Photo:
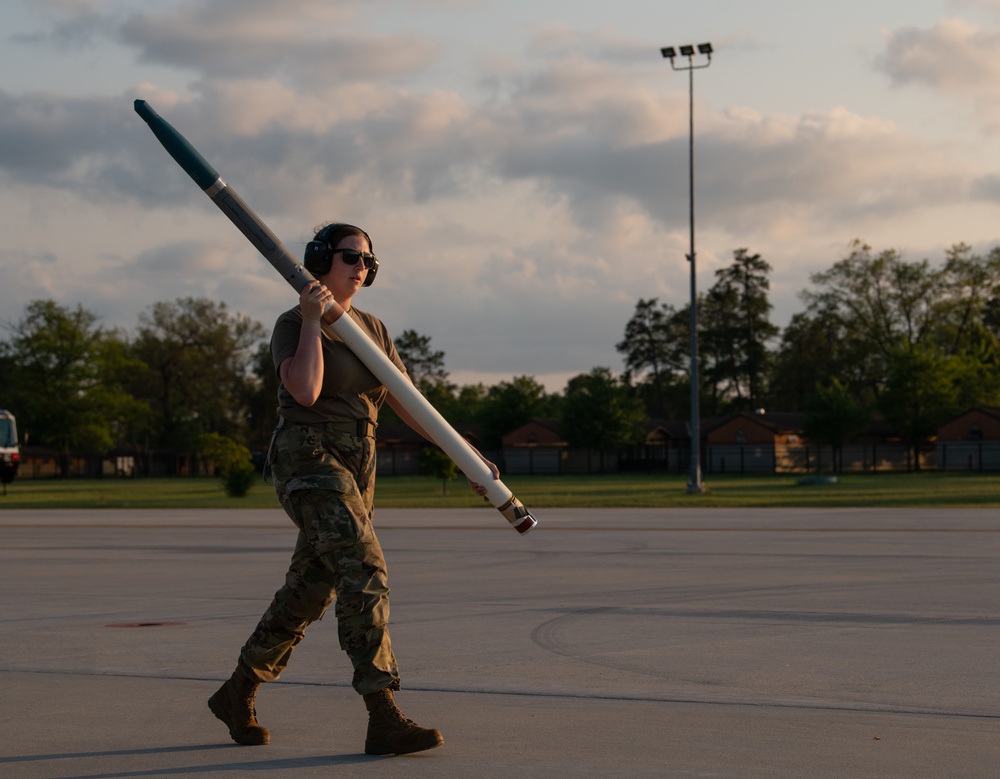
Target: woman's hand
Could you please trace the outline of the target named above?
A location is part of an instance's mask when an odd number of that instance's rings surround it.
[[[332,292],[317,280],[304,287],[299,296],[301,313],[304,319],[310,321],[320,321],[324,312],[331,302],[336,305]]]
[[[500,479],[500,473],[498,468],[495,464],[488,460],[474,447],[470,446],[488,467],[493,476],[494,480]],[[488,500],[487,495],[488,488],[485,486],[472,481],[471,479],[467,479],[470,487],[476,494]]]

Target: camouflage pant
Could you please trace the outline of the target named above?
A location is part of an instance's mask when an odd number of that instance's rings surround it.
[[[354,665],[353,685],[360,695],[399,685],[398,669],[388,633],[389,606],[386,564],[372,525],[375,460],[375,439],[333,430],[333,426],[286,424],[277,431],[269,460],[279,501],[300,531],[283,587],[279,589],[241,653],[241,659],[262,682],[277,680],[309,624],[321,618],[334,600],[339,640]]]

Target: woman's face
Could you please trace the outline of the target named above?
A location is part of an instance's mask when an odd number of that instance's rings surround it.
[[[371,248],[364,236],[351,235],[342,239],[334,249],[330,270],[318,279],[334,294],[338,302],[351,299],[362,286],[368,273],[360,257],[355,256],[356,260],[353,264],[349,264],[343,260],[351,256],[338,251],[338,249],[352,249],[358,252],[370,252]]]

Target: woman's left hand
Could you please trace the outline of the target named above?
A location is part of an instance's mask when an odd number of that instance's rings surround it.
[[[487,486],[474,482],[470,479],[468,479],[469,486],[476,494],[486,499],[488,489]],[[473,448],[489,469],[493,476],[494,480],[500,479],[500,473],[498,468],[495,464],[488,460],[479,452]]]

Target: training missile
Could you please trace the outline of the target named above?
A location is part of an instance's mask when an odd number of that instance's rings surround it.
[[[414,418],[435,443],[449,456],[470,480],[486,487],[486,497],[520,534],[530,531],[538,523],[530,513],[500,480],[495,478],[481,458],[441,415],[350,316],[340,316],[341,309],[330,308],[324,315],[324,329],[337,335]],[[151,108],[146,101],[136,99],[134,108],[166,150],[180,166],[236,226],[290,285],[298,292],[316,279],[291,254],[260,218],[220,176],[217,172],[178,131]]]

